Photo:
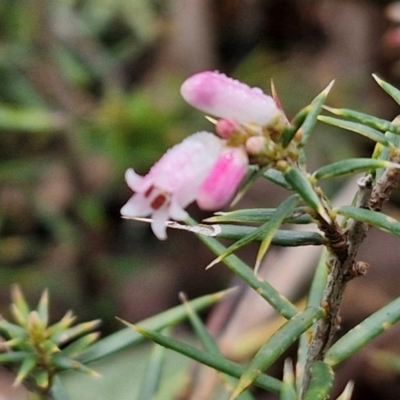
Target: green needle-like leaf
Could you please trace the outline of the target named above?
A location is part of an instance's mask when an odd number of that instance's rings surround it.
[[[22,327],[23,326],[27,323],[28,316],[30,312],[30,309],[21,290],[18,285],[13,285],[11,288],[11,295],[12,303],[18,311],[18,315],[21,316],[22,321],[21,321],[17,319],[18,323],[20,323]]]
[[[0,356],[0,364],[4,363],[8,363],[21,362],[32,355],[33,354],[28,352],[22,351],[14,351],[12,352],[1,353]]]
[[[92,320],[94,321],[85,322],[74,326],[68,329],[57,334],[51,335],[51,340],[58,344],[62,344],[67,342],[75,338],[85,334],[88,332],[92,331],[97,328],[98,328],[101,323],[101,320]]]
[[[379,78],[376,74],[372,74],[373,77],[381,88],[390,96],[396,101],[396,103],[400,105],[400,90],[395,87],[387,82],[386,82]]]
[[[222,261],[238,276],[243,280],[262,297],[276,310],[285,318],[290,318],[297,314],[298,312],[297,308],[288,300],[283,296],[267,282],[260,277],[255,275],[251,268],[234,255],[230,255]],[[214,238],[202,235],[198,235],[198,238],[211,250],[218,255],[223,253],[226,249],[226,248]],[[197,225],[196,221],[189,219],[186,222],[192,225]]]
[[[326,243],[326,241],[322,235],[316,232],[285,230],[277,230],[272,239],[272,244],[277,246],[290,247],[313,245],[320,245]],[[225,239],[237,241],[254,233],[257,228],[253,227],[222,224],[224,225],[219,225],[220,232],[215,235],[215,237]],[[253,240],[257,242],[262,241],[263,235],[261,234]]]
[[[32,355],[27,356],[22,363],[18,371],[16,378],[14,382],[14,385],[18,385],[32,372],[36,365],[38,361],[38,356],[36,355],[30,354]]]
[[[240,248],[254,241],[258,238],[263,237],[255,267],[255,273],[257,273],[260,262],[270,244],[274,234],[282,223],[284,219],[290,215],[299,201],[299,197],[297,195],[293,195],[284,201],[276,210],[271,219],[259,227],[254,229],[251,233],[243,237],[229,247],[212,262],[208,266],[208,268],[222,261],[222,260],[236,251]]]
[[[202,345],[205,350],[211,353],[221,353],[213,337],[210,335],[198,314],[193,309],[183,293],[181,293],[180,297],[186,307],[187,312],[189,320],[195,332],[197,337],[200,341]]]
[[[58,371],[73,370],[86,374],[92,377],[99,377],[100,375],[95,371],[89,368],[81,363],[77,361],[64,356],[59,353],[51,358],[50,362],[52,366],[56,368]]]
[[[0,332],[7,335],[11,338],[15,338],[19,336],[24,338],[27,334],[26,330],[17,325],[11,323],[5,320],[0,319]]]
[[[63,347],[62,353],[64,356],[72,358],[75,357],[99,339],[100,333],[98,332],[94,332],[89,334],[88,334],[79,339],[74,341],[70,344],[64,348]]]
[[[321,361],[315,361],[311,368],[311,378],[310,385],[308,389],[303,398],[305,400],[323,400],[327,399],[330,391],[333,385],[334,376],[332,368],[327,364]]]
[[[400,222],[399,222],[393,218],[379,212],[369,210],[361,208],[350,206],[343,206],[335,210],[337,213],[346,217],[361,221],[376,227],[382,230],[390,233],[396,236],[400,237]]]
[[[240,378],[238,385],[231,399],[235,399],[238,395],[252,384],[258,376],[275,362],[291,344],[298,339],[301,334],[317,321],[325,315],[325,311],[319,307],[310,307],[299,313],[288,321],[270,337],[263,347],[256,354]]]
[[[162,373],[162,369],[165,359],[166,348],[155,343],[150,355],[148,364],[145,373],[144,378],[141,383],[141,388],[137,399],[151,399],[155,398],[160,386]]]
[[[321,113],[322,107],[325,102],[328,95],[334,83],[334,80],[311,102],[311,109],[306,118],[299,131],[302,135],[301,145],[304,147],[308,141],[313,131],[319,115]]]
[[[348,109],[338,109],[325,106],[323,107],[330,112],[347,120],[360,123],[374,129],[384,132],[391,132],[397,135],[400,135],[400,128],[399,126],[384,119],[378,118],[361,112],[355,111]]]
[[[388,329],[400,319],[400,298],[393,301],[373,314],[348,332],[337,341],[328,351],[324,359],[326,363],[332,366],[336,365],[349,357],[359,350],[359,349],[364,347],[376,337]]]
[[[271,217],[275,212],[276,208],[255,208],[251,209],[242,209],[229,212],[218,212],[213,216],[202,221],[212,223],[233,223],[231,222],[240,223],[263,223],[269,221]],[[305,207],[297,207],[293,212],[284,222],[288,224],[309,224],[314,221],[308,213]]]
[[[298,400],[298,395],[297,397],[296,389],[294,383],[294,377],[293,364],[291,360],[292,359],[286,359],[285,362],[284,366],[283,379],[282,386],[280,394],[280,400]]]
[[[48,309],[49,301],[48,290],[44,290],[44,291],[40,299],[37,309],[38,315],[44,326],[47,326],[48,322]]]
[[[53,380],[53,384],[50,390],[51,395],[53,400],[70,400],[62,382],[61,382],[60,378],[56,375]]]
[[[383,160],[367,158],[356,158],[352,159],[349,159],[333,163],[322,167],[315,171],[312,176],[316,179],[324,179],[341,176],[347,174],[357,173],[365,171],[370,171],[375,170],[381,168],[400,168],[400,165],[398,164]]]
[[[256,273],[257,272],[263,259],[271,244],[273,238],[275,234],[286,218],[291,215],[297,205],[299,201],[299,195],[294,195],[289,197],[283,202],[279,206],[271,217],[269,221],[265,225],[265,229],[260,247],[258,252],[254,269]]]
[[[218,353],[211,353],[199,350],[192,346],[175,340],[152,330],[145,329],[141,327],[124,322],[128,326],[141,334],[164,347],[171,349],[190,358],[210,367],[234,377],[238,378],[243,374],[244,369],[241,365],[226,359]],[[254,383],[258,387],[270,392],[279,393],[281,386],[281,381],[263,374],[259,376]]]
[[[379,132],[379,131],[362,124],[354,122],[326,116],[320,116],[317,118],[321,121],[331,125],[351,131],[358,133],[368,138],[385,146],[391,146],[388,140],[383,133]]]
[[[121,351],[127,348],[138,344],[143,341],[143,336],[133,331],[129,327],[108,336],[100,340],[83,352],[77,359],[85,364],[96,361]],[[179,305],[155,316],[139,322],[142,327],[155,330],[160,330],[166,327],[175,325],[187,318],[187,312],[184,305]],[[197,311],[202,310],[213,305],[222,299],[229,291],[223,291],[213,294],[204,296],[190,301],[191,307]]]
[[[298,169],[293,167],[289,167],[284,173],[284,176],[287,181],[298,194],[302,197],[304,201],[322,217],[325,221],[330,222],[330,218],[324,208],[315,190],[307,177]]]
[[[270,168],[264,172],[262,176],[272,182],[279,186],[280,186],[288,190],[293,190],[292,188],[285,179],[283,175],[280,171]]]
[[[283,147],[287,147],[294,136],[298,130],[302,125],[307,116],[310,112],[313,106],[309,105],[308,105],[298,112],[291,122],[290,126],[287,127],[283,129],[280,139],[280,141]]]

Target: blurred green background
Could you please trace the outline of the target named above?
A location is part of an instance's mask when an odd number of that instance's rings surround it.
[[[335,77],[336,83],[328,101],[330,105],[357,109],[391,119],[396,115],[396,107],[375,85],[370,75],[373,71],[395,84],[400,82],[399,56],[400,52],[396,18],[399,12],[382,2],[347,0],[217,0],[213,1],[197,0],[0,0],[0,312],[7,315],[10,284],[19,282],[28,299],[35,302],[44,288],[49,288],[54,319],[72,308],[81,320],[99,318],[103,319],[103,333],[107,334],[121,327],[114,315],[134,322],[168,308],[178,302],[177,292],[184,290],[192,297],[226,287],[231,275],[221,267],[204,273],[203,268],[212,257],[195,239],[181,232],[170,232],[168,242],[157,242],[146,224],[121,220],[119,210],[131,194],[124,182],[124,171],[131,167],[143,175],[166,149],[195,131],[212,128],[202,115],[185,104],[179,94],[180,83],[192,73],[206,69],[218,69],[268,92],[272,77],[289,119]],[[368,155],[372,145],[348,133],[319,126],[309,152],[312,166],[356,155]],[[265,206],[265,192],[256,188],[239,206]],[[198,218],[206,216],[193,206],[189,211]],[[268,199],[274,202],[274,191],[269,188]],[[328,190],[336,190],[337,182]]]

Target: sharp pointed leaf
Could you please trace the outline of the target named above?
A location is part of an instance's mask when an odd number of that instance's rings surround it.
[[[288,216],[292,214],[299,201],[299,195],[294,195],[289,197],[283,202],[279,206],[266,224],[265,229],[260,247],[257,256],[255,266],[255,271],[257,272],[261,263],[261,262],[269,248],[273,238],[275,234]]]
[[[303,398],[305,400],[325,400],[328,396],[331,389],[333,385],[334,376],[332,368],[327,364],[321,361],[315,361],[311,368],[311,379],[309,387]]]
[[[293,167],[289,167],[284,173],[284,177],[297,193],[302,197],[304,201],[322,217],[325,221],[329,222],[330,218],[324,208],[315,190],[307,177],[299,170]]]
[[[349,159],[333,163],[322,167],[313,173],[313,177],[316,179],[324,179],[341,176],[343,175],[375,170],[381,168],[400,168],[400,165],[392,162],[382,160],[367,158],[355,158],[353,159]]]
[[[313,245],[320,245],[326,243],[326,241],[322,235],[316,232],[283,230],[277,230],[272,239],[272,244],[277,246],[290,247]],[[222,224],[224,225],[218,225],[218,232],[214,237],[232,240],[239,240],[244,237],[252,234],[257,228],[253,227]],[[260,235],[254,239],[255,243],[261,241],[264,235]]]
[[[280,171],[270,168],[263,173],[263,177],[276,184],[288,190],[293,190],[289,183],[286,181],[283,175]]]
[[[306,118],[304,122],[298,131],[302,134],[302,138],[301,143],[303,147],[306,144],[314,128],[318,118],[319,114],[321,113],[322,107],[325,102],[328,95],[334,83],[334,80],[311,102],[311,109]]]
[[[395,87],[387,82],[379,78],[376,74],[372,74],[373,77],[381,88],[390,96],[396,101],[396,103],[400,105],[400,90]]]
[[[263,347],[259,350],[241,376],[237,387],[232,398],[238,395],[252,384],[256,378],[276,361],[290,345],[298,339],[300,335],[321,318],[325,316],[325,311],[319,307],[312,307],[304,310],[289,320],[269,338]]]
[[[396,299],[370,316],[348,332],[337,341],[328,351],[324,359],[326,363],[332,366],[336,365],[352,355],[360,349],[364,347],[376,337],[391,327],[395,323],[400,320],[400,298]]]
[[[352,218],[359,221],[364,222],[368,224],[376,227],[382,230],[390,233],[396,236],[400,237],[400,222],[399,222],[393,218],[379,212],[368,210],[367,209],[350,206],[344,206],[337,209],[336,210],[337,213],[344,216],[348,218]]]
[[[96,361],[121,351],[127,348],[138,344],[143,341],[143,336],[133,331],[128,327],[104,338],[88,348],[85,352],[80,355],[76,358],[83,363],[87,363]],[[184,305],[179,305],[155,316],[139,322],[141,326],[155,330],[160,330],[166,327],[175,325],[187,318],[187,312]],[[206,295],[190,301],[191,307],[197,311],[202,310],[213,305],[219,301],[231,291],[223,291],[214,294]]]
[[[251,268],[237,257],[232,254],[224,259],[224,263],[238,276],[243,280],[262,297],[276,310],[283,316],[286,318],[292,318],[298,311],[294,305],[267,282],[260,277],[255,275]],[[198,235],[199,239],[210,249],[217,255],[221,254],[227,249],[223,245],[213,238],[201,235]],[[192,219],[188,219],[187,222],[191,225],[196,225],[197,223]]]
[[[217,353],[211,353],[199,350],[192,346],[178,341],[161,334],[155,331],[146,329],[142,327],[136,326],[123,321],[128,326],[156,343],[160,344],[162,346],[173,350],[203,364],[237,378],[243,373],[244,369],[241,365],[226,359]],[[270,392],[279,393],[281,386],[281,381],[263,374],[255,381],[255,385]]]
[[[331,117],[325,116],[320,116],[317,118],[321,121],[334,126],[358,133],[368,138],[385,146],[391,146],[388,140],[383,133],[375,129],[369,127],[360,123],[353,122]]]
[[[268,208],[255,208],[251,209],[242,209],[229,212],[217,212],[215,215],[204,220],[204,222],[213,223],[235,222],[236,223],[263,223],[269,221],[272,215],[275,213],[276,209]],[[288,224],[308,224],[314,221],[308,213],[305,207],[297,207],[293,212],[284,222]]]
[[[389,121],[366,114],[361,112],[355,111],[348,109],[337,109],[329,107],[324,106],[325,109],[332,113],[345,119],[365,125],[382,132],[386,132],[388,131],[400,136],[400,127],[397,125]]]
[[[351,400],[352,395],[354,386],[354,382],[353,381],[349,381],[346,386],[343,392],[336,400]]]
[[[17,374],[16,378],[14,382],[14,385],[19,385],[34,369],[35,368],[39,358],[35,355],[30,355],[25,358],[20,367]]]

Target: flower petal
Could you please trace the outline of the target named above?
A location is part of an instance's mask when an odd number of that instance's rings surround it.
[[[196,198],[197,203],[202,210],[217,210],[223,208],[232,198],[247,172],[247,168],[249,161],[244,149],[239,146],[234,148],[227,148],[222,154],[207,178],[200,188]]]
[[[232,119],[242,124],[254,123],[263,126],[272,126],[276,124],[281,120],[282,114],[272,97],[265,95],[260,88],[252,88],[221,73],[208,71],[204,71],[196,74],[187,79],[181,87],[181,93],[184,99],[194,107],[206,113],[225,119]]]

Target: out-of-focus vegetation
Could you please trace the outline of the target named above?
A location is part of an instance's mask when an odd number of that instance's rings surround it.
[[[373,2],[338,0],[334,1],[290,0],[219,1],[113,0],[3,0],[0,4],[0,275],[1,311],[5,313],[10,284],[18,282],[28,297],[36,297],[46,286],[49,290],[59,317],[71,307],[81,319],[102,318],[106,332],[118,328],[113,316],[119,315],[128,320],[141,319],[176,303],[178,290],[185,289],[195,295],[222,287],[228,277],[226,270],[203,272],[209,256],[194,239],[180,233],[173,233],[167,243],[158,243],[145,225],[119,219],[119,210],[131,194],[123,182],[124,171],[130,167],[143,174],[166,149],[197,130],[207,129],[207,122],[183,103],[179,95],[179,84],[190,74],[205,68],[219,69],[267,91],[272,77],[289,118],[335,77],[338,83],[331,95],[331,102],[392,118],[396,111],[378,92],[369,74],[376,71],[395,82],[399,79],[397,42],[385,40],[389,27],[385,19],[383,5]],[[347,157],[355,152],[363,153],[367,145],[339,131],[328,149],[326,145],[327,131],[325,127],[319,138],[317,133],[311,157],[316,164],[320,157],[333,161]]]

